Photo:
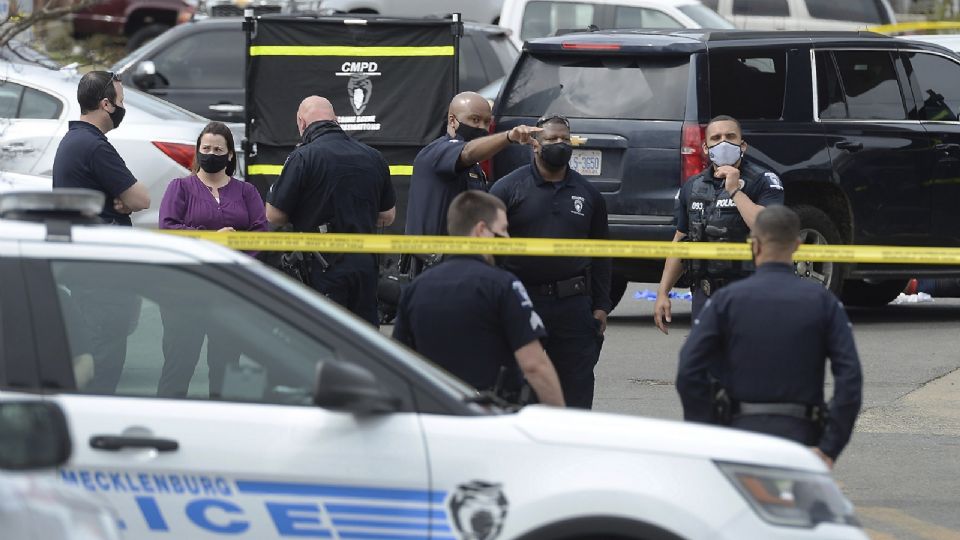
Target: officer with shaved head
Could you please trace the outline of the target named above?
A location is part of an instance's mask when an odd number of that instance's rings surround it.
[[[459,194],[470,189],[488,191],[488,182],[478,163],[488,159],[511,144],[532,144],[533,136],[540,129],[528,126],[518,126],[506,132],[488,135],[492,114],[489,103],[485,98],[474,92],[463,92],[454,97],[450,104],[446,121],[446,133],[422,149],[415,159],[409,193],[405,233],[412,235],[446,235],[447,211],[453,199]]]
[[[326,232],[372,234],[380,227],[389,225],[394,221],[396,198],[387,163],[378,151],[349,137],[339,126],[332,104],[324,97],[310,96],[303,100],[296,115],[296,122],[302,138],[300,144],[288,157],[278,180],[271,187],[266,200],[266,214],[269,222],[276,227],[290,224],[296,232]],[[374,325],[378,324],[376,291],[379,271],[375,256],[370,254],[325,254],[311,254],[304,279],[315,289]]]
[[[705,303],[681,351],[676,384],[686,420],[713,423],[783,437],[808,446],[830,466],[850,440],[862,400],[862,371],[850,323],[841,302],[822,285],[796,276],[792,258],[800,243],[800,221],[795,212],[785,206],[771,206],[759,212],[752,227],[751,248],[757,269],[755,274],[722,288]],[[830,404],[824,404],[824,380],[827,357],[835,383]]]

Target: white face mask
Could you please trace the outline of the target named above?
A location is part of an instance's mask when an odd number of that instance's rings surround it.
[[[743,153],[740,146],[728,141],[723,141],[713,146],[708,148],[708,155],[710,160],[717,166],[733,165],[741,159]]]

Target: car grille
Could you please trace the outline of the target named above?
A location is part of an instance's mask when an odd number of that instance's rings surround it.
[[[215,5],[210,7],[210,16],[217,17],[243,16],[244,8],[231,4],[225,4],[223,5]],[[254,14],[255,15],[274,13],[279,13],[281,10],[281,6],[277,5],[264,5],[262,6],[253,6]]]

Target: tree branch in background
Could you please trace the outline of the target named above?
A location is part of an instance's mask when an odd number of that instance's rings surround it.
[[[6,46],[10,40],[38,23],[55,20],[95,4],[103,0],[65,0],[55,7],[45,4],[42,8],[36,9],[31,13],[11,15],[4,14],[4,18],[0,24],[0,47]]]

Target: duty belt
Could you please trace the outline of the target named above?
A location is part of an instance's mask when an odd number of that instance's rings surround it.
[[[734,405],[734,415],[772,415],[787,416],[810,420],[814,420],[816,415],[815,412],[819,407],[793,403],[751,403],[739,402]]]
[[[576,276],[572,278],[555,282],[535,285],[525,285],[529,293],[541,296],[554,296],[558,298],[563,298],[580,295],[589,295],[589,289],[588,282],[584,276]]]
[[[704,294],[704,295],[708,297],[721,288],[734,281],[730,279],[714,279],[704,278],[697,281],[698,286]]]

